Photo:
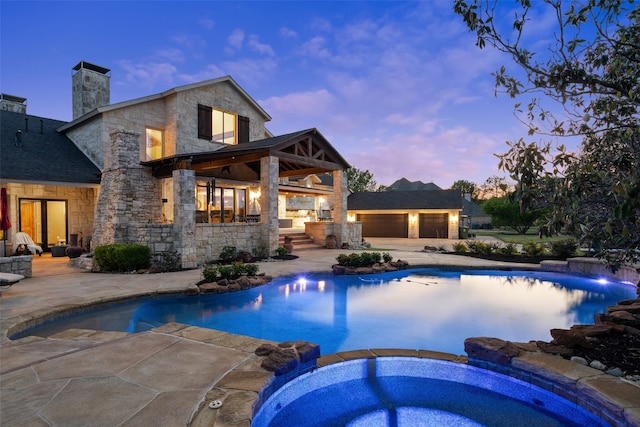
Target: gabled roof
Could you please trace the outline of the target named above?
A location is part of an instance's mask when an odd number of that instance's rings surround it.
[[[221,77],[191,84],[175,87],[160,93],[117,103],[111,104],[107,106],[100,107],[60,127],[59,131],[65,131],[95,116],[106,112],[147,102],[163,98],[176,93],[208,86],[225,82],[229,83],[238,93],[261,114],[266,121],[270,121],[271,117],[245,90],[241,88],[237,82],[230,76]]]
[[[462,198],[459,190],[414,190],[412,191],[392,191],[370,192],[362,192],[350,194],[347,198],[347,209],[352,210],[387,210],[410,209],[462,209]]]
[[[417,210],[426,209],[462,209],[462,200],[459,190],[416,190],[408,191],[359,192],[349,195],[347,199],[348,210],[400,210],[413,209]]]
[[[184,154],[178,155],[168,158],[142,163],[151,166],[154,176],[159,177],[169,176],[175,165],[185,161],[190,162],[191,168],[204,175],[209,171],[239,164],[245,164],[256,173],[260,171],[260,158],[270,155],[279,158],[280,177],[293,176],[302,176],[335,170],[346,169],[350,167],[348,163],[317,129],[313,128],[292,133],[259,140],[226,146],[216,151]]]
[[[411,182],[405,178],[402,178],[397,180],[386,188],[385,191],[406,191],[429,190],[441,190],[440,187],[433,183],[424,183],[421,181],[415,181]]]
[[[463,208],[462,213],[463,215],[472,216],[487,216],[479,205],[472,201],[463,198]]]
[[[7,111],[0,111],[0,179],[8,181],[26,181],[83,184],[100,184],[100,170],[82,153],[72,141],[63,134],[55,131],[66,122],[19,113]]]

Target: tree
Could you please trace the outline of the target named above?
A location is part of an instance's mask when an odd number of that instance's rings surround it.
[[[640,5],[628,11],[625,5],[632,2],[621,0],[591,0],[586,2],[553,0],[538,2],[519,0],[509,6],[517,5],[509,30],[503,29],[504,22],[499,20],[505,10],[499,8],[497,0],[474,0],[468,3],[464,0],[455,0],[454,11],[461,15],[470,30],[476,33],[478,46],[483,49],[487,44],[508,55],[524,74],[527,81],[522,81],[503,66],[494,74],[496,91],[503,91],[513,98],[526,94],[541,94],[547,100],[555,101],[564,107],[564,117],[557,117],[542,105],[541,100],[534,97],[530,99],[523,120],[529,127],[529,135],[544,133],[555,135],[586,135],[614,128],[632,128],[637,121],[640,102]],[[530,13],[542,12],[543,5],[553,12],[557,26],[552,43],[540,52],[535,52],[522,43],[533,38],[527,31]],[[522,104],[516,104],[516,113],[524,113],[520,108]]]
[[[509,151],[499,156],[500,166],[518,181],[515,196],[521,206],[551,206],[547,220],[548,230],[566,229],[594,248],[613,265],[640,260],[640,175],[638,168],[640,109],[640,6],[621,0],[591,0],[587,2],[551,0],[533,3],[529,0],[519,0],[509,29],[505,30],[502,12],[495,1],[483,0],[455,0],[454,9],[477,36],[477,44],[481,49],[489,45],[509,55],[524,77],[520,78],[502,66],[494,75],[496,91],[505,91],[511,98],[541,94],[541,99],[532,97],[523,111],[519,102],[515,107],[516,115],[529,126],[529,135],[578,136],[583,138],[579,153],[569,153],[562,145],[552,151],[549,143],[525,143],[523,139],[509,144]],[[542,6],[552,10],[556,23],[553,42],[536,53],[525,45],[530,14],[540,11]],[[561,115],[556,116],[543,106],[543,101],[556,101],[562,106]]]
[[[465,180],[456,180],[452,185],[450,189],[456,189],[460,191],[462,195],[469,194],[473,200],[477,200],[478,198],[479,189],[475,183]]]
[[[509,198],[509,196],[487,199],[482,205],[482,210],[491,217],[491,225],[499,227],[507,227],[511,228],[520,234],[525,234],[541,215],[541,211],[531,211],[521,212],[519,204]]]
[[[378,186],[376,182],[373,178],[373,174],[367,170],[363,171],[353,167],[346,170],[347,180],[347,186],[349,190],[353,193],[358,192],[364,192],[368,191],[370,192],[381,191],[382,186]]]
[[[502,197],[508,194],[511,188],[507,181],[505,177],[499,177],[494,175],[486,179],[480,188],[481,188],[480,192],[483,199],[486,199],[494,197]]]

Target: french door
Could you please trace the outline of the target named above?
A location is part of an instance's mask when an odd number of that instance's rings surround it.
[[[20,231],[24,232],[30,235],[34,242],[46,250],[59,243],[63,244],[67,244],[67,226],[68,222],[67,209],[67,201],[39,199],[20,199],[19,203]]]

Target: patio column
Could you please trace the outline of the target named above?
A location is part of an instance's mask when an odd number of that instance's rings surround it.
[[[195,171],[183,169],[179,169],[172,172],[173,181],[174,213],[173,232],[174,248],[181,260],[181,264],[182,268],[197,268],[197,263],[196,248],[197,250],[196,237],[195,210],[196,210],[195,187]]]
[[[261,208],[261,219],[263,230],[264,245],[268,248],[270,254],[273,254],[278,246],[279,236],[278,204],[279,178],[279,158],[272,156],[261,157],[260,164]]]
[[[336,235],[338,248],[344,243],[354,244],[357,242],[351,242],[348,234],[347,213],[347,197],[348,195],[346,170],[337,170],[333,172],[333,184],[334,210],[333,214],[334,222],[334,234]]]

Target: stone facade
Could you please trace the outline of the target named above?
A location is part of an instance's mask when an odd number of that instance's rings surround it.
[[[95,225],[92,243],[94,246],[116,243],[128,243],[132,241],[129,230],[130,227],[137,227],[143,224],[161,223],[161,190],[157,184],[157,180],[152,177],[150,168],[140,166],[138,159],[139,148],[138,144],[139,134],[123,131],[111,133],[111,149],[105,159],[105,165],[102,175],[100,194],[95,212]]]
[[[240,250],[248,251],[253,254],[270,253],[267,241],[264,237],[263,230],[266,225],[257,223],[230,223],[228,224],[196,224],[196,263],[202,265],[219,259],[219,256],[224,246],[233,246]]]
[[[8,257],[0,257],[0,273],[9,273],[21,275],[27,278],[32,277],[32,256],[10,256]]]

